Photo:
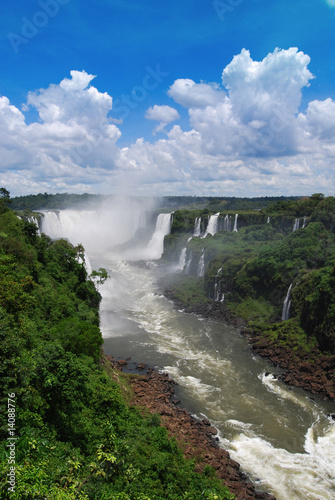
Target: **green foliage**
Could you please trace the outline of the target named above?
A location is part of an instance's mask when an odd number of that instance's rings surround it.
[[[99,327],[99,306],[101,298],[92,279],[88,279],[82,258],[84,250],[81,245],[74,247],[65,239],[54,241],[43,235],[38,237],[35,225],[18,218],[13,211],[0,209],[0,383],[2,390],[0,401],[0,497],[5,500],[129,500],[232,499],[230,493],[214,475],[195,473],[194,463],[184,459],[175,441],[169,439],[157,416],[143,418],[138,410],[128,406],[118,384],[111,380],[99,363],[102,339]],[[9,471],[7,440],[8,436],[7,409],[7,394],[15,394],[15,488],[13,492],[8,491],[7,475]],[[101,268],[91,277],[100,283],[108,278],[107,272]]]
[[[171,227],[171,233],[186,232],[184,231],[192,232],[194,227],[195,218],[198,216],[197,211],[181,210],[176,210],[173,215],[173,219]]]
[[[107,272],[105,268],[100,267],[99,270],[100,271],[93,270],[90,276],[91,279],[95,282],[100,285],[102,284],[110,277]]]
[[[0,213],[2,213],[6,211],[8,206],[11,202],[10,198],[10,194],[8,190],[3,187],[1,187],[0,190]]]
[[[206,292],[203,279],[190,276],[185,276],[187,277],[173,278],[169,284],[168,280],[165,280],[165,285],[173,294],[174,298],[178,301],[185,307],[186,311],[192,311],[197,310],[200,308],[204,308],[211,302],[206,295]]]
[[[321,351],[335,353],[335,300],[334,296],[335,242],[335,198],[316,193],[310,197],[295,199],[282,199],[263,210],[239,212],[237,232],[219,231],[215,236],[209,235],[205,238],[193,238],[187,245],[187,256],[193,258],[187,272],[192,276],[182,276],[172,289],[174,296],[189,310],[208,307],[208,299],[216,300],[224,312],[228,308],[231,316],[240,317],[248,321],[264,321],[274,324],[280,321],[284,301],[288,288],[292,283],[290,317],[296,321],[286,323],[298,335],[297,331],[292,325],[299,324],[306,337],[317,343]],[[176,220],[176,233],[172,235],[174,248],[178,248],[178,241],[184,241],[196,217],[205,213],[205,210],[199,211],[184,210],[178,212]],[[197,278],[198,264],[202,252],[204,252],[205,270],[204,280]],[[304,218],[305,228],[293,231],[295,218]],[[227,213],[228,204],[221,204],[220,213]],[[167,253],[172,255],[169,241]],[[225,302],[219,302],[223,296]]]

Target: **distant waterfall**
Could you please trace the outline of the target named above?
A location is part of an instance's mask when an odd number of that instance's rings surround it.
[[[172,213],[166,213],[162,214],[159,214],[157,219],[154,233],[148,245],[146,253],[146,258],[151,259],[158,259],[162,256],[164,249],[164,237],[170,233],[171,229],[171,221]]]
[[[139,206],[129,204],[129,207],[120,207],[102,210],[77,210],[43,211],[41,221],[41,231],[54,239],[61,238],[67,238],[74,245],[81,243],[86,247],[90,247],[95,245],[106,248],[121,244],[131,239],[139,228],[142,227],[145,220],[145,215]]]
[[[191,239],[192,241],[192,237],[189,237],[187,241],[186,245],[182,250],[180,255],[178,264],[176,269],[181,270],[183,270],[187,264],[186,255],[187,257],[187,242],[188,244]]]
[[[198,268],[197,276],[200,277],[204,277],[205,269],[204,251],[204,249],[203,248],[201,256],[199,261]]]
[[[224,293],[222,293],[221,288],[221,277],[222,267],[220,267],[219,270],[218,270],[214,280],[214,301],[217,302],[223,302],[224,300]]]
[[[290,284],[284,302],[282,311],[282,315],[281,319],[284,321],[289,319],[290,307],[291,305],[290,294],[292,286],[292,284]]]
[[[49,211],[42,212],[40,227],[41,231],[54,239],[61,238],[66,238],[74,245],[81,243],[89,254],[104,253],[110,253],[117,254],[121,252],[123,256],[130,260],[149,259],[159,259],[163,252],[165,235],[169,234],[171,229],[171,219],[172,213],[159,214],[156,221],[156,226],[149,242],[145,236],[141,239],[141,231],[146,221],[146,213],[148,213],[146,206],[135,201],[126,199],[127,200],[118,200],[113,204],[98,210],[87,211],[83,210],[71,210]]]
[[[231,231],[231,217],[227,214],[226,214],[223,221],[223,230],[226,231]]]
[[[299,229],[300,225],[300,221],[297,217],[294,222],[293,231],[295,231]]]
[[[270,216],[268,216],[267,219],[267,223],[270,223]]]
[[[218,227],[219,217],[220,213],[216,213],[218,214],[212,215],[210,216],[208,224],[205,232],[203,236],[204,239],[207,235],[208,234],[210,234],[214,236],[218,231]]]
[[[59,211],[44,212],[40,223],[42,232],[54,239],[62,238],[68,238],[75,245],[82,242],[79,238],[76,242],[72,232],[72,228],[77,226],[82,222],[83,218],[86,219],[92,215],[92,212],[70,211],[64,211],[63,213]],[[85,252],[83,261],[80,257],[78,261],[84,264],[84,265],[89,276],[92,272],[92,267],[87,253]]]
[[[307,216],[304,216],[303,221],[302,229],[303,228],[305,228],[307,219]]]
[[[64,230],[61,222],[59,216],[59,212],[44,212],[41,221],[41,231],[49,236],[54,239],[64,236]]]
[[[193,257],[193,253],[192,249],[186,257],[185,256],[186,263],[184,267],[184,273],[185,275],[189,275],[191,270],[191,266]]]
[[[195,237],[199,237],[201,234],[201,217],[197,217],[195,220],[194,231],[193,236]]]
[[[237,226],[238,214],[236,214],[235,217],[234,226],[233,231],[237,232],[238,231]]]
[[[31,223],[35,224],[37,227],[38,228],[37,233],[40,236],[41,235],[39,227],[39,223],[36,217],[32,216],[28,217],[28,222]]]
[[[183,270],[186,264],[186,253],[187,249],[188,248],[184,247],[181,252],[181,253],[177,267],[177,269]]]

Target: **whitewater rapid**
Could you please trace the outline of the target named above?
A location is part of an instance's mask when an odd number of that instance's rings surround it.
[[[169,373],[177,382],[177,394],[183,405],[200,418],[208,418],[218,430],[219,442],[241,466],[258,488],[273,493],[278,500],[333,500],[335,496],[335,423],[329,415],[335,411],[334,405],[317,398],[312,399],[308,393],[285,385],[276,378],[280,371],[250,352],[246,339],[233,327],[177,310],[172,302],[163,296],[157,284],[159,277],[169,269],[163,269],[157,262],[162,248],[162,239],[169,230],[169,214],[164,214],[157,222],[143,248],[130,246],[121,252],[116,246],[110,245],[108,249],[92,247],[87,253],[93,268],[105,267],[111,277],[100,288],[102,300],[100,313],[105,352],[116,357],[131,357],[134,361],[147,363]],[[67,236],[75,245],[80,241],[73,241],[70,218],[63,211],[58,218],[68,229]],[[129,239],[137,231],[133,228],[129,233]],[[85,243],[86,234],[82,234],[81,242]],[[137,263],[136,256],[140,255],[143,260]],[[62,237],[62,227],[57,235]],[[76,229],[76,238],[78,234],[78,223]]]

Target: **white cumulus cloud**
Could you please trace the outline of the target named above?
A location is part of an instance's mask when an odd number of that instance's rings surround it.
[[[208,106],[215,106],[220,101],[224,101],[225,97],[225,93],[221,90],[217,88],[217,85],[202,83],[197,84],[192,79],[178,79],[173,84],[168,91],[168,95],[174,99],[174,101],[187,108],[200,107],[204,108]]]
[[[180,116],[177,110],[167,105],[157,106],[159,105],[155,105],[149,108],[146,113],[145,117],[150,120],[158,121],[161,123],[155,127],[154,133],[163,131],[164,127],[168,124],[180,118]]]
[[[178,78],[167,91],[172,105],[153,105],[146,111],[145,118],[158,122],[155,132],[181,118],[173,103],[183,106],[188,114],[187,130],[174,123],[163,139],[147,141],[141,138],[128,147],[121,148],[117,143],[122,133],[109,117],[114,98],[92,86],[94,76],[82,71],[71,71],[70,78],[64,78],[60,83],[29,93],[22,110],[12,105],[7,97],[0,97],[0,184],[16,194],[45,191],[92,192],[109,192],[131,189],[140,194],[177,194],[257,196],[256,195],[330,193],[335,189],[333,166],[335,154],[335,102],[330,98],[308,102],[305,110],[300,109],[302,95],[306,87],[313,84],[314,78],[308,68],[310,57],[296,48],[275,50],[260,61],[253,60],[249,51],[244,49],[223,69],[218,67],[218,83],[207,83]],[[40,115],[37,121],[27,124],[24,115],[31,107]]]

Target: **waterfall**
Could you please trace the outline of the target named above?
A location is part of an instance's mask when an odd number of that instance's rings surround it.
[[[153,235],[148,245],[146,254],[146,258],[151,259],[158,259],[162,256],[164,249],[164,237],[170,233],[171,229],[171,221],[172,213],[165,213],[163,214],[159,214],[157,218],[155,230]]]
[[[181,253],[177,267],[177,269],[183,270],[185,266],[186,262],[186,255],[187,247],[184,247],[181,252]]]
[[[226,231],[231,231],[231,218],[227,213],[224,218],[223,225],[223,230]]]
[[[78,257],[77,260],[80,264],[83,264],[85,268],[88,275],[89,276],[90,276],[93,270],[91,264],[91,263],[88,256],[85,251],[84,256],[84,258]]]
[[[193,236],[195,237],[199,237],[201,234],[201,217],[197,217],[195,220],[194,231]]]
[[[297,218],[296,218],[294,223],[293,230],[294,231],[298,230],[300,226],[300,220]]]
[[[270,223],[270,216],[268,216],[267,219],[267,223]]]
[[[204,249],[203,248],[201,256],[199,261],[198,268],[197,276],[200,277],[204,277],[205,269],[204,251]]]
[[[192,260],[193,258],[193,251],[191,250],[186,258],[185,257],[186,263],[184,269],[184,273],[185,275],[189,275],[190,273]]]
[[[222,269],[222,267],[221,266],[218,270],[214,280],[214,301],[217,302],[221,302],[223,301],[222,298],[224,299],[224,294],[221,293],[221,282],[220,277]]]
[[[37,234],[40,236],[41,235],[39,227],[39,223],[36,217],[35,216],[31,216],[27,218],[28,222],[31,223],[35,224],[37,227]]]
[[[204,234],[202,237],[203,238],[204,238],[208,235],[206,234],[210,234],[214,236],[217,232],[218,231],[218,227],[219,217],[220,213],[216,213],[218,214],[212,215],[210,216],[209,220],[208,225]]]
[[[41,220],[41,231],[49,236],[54,239],[62,237],[63,233],[63,229],[59,217],[59,212],[43,212]]]
[[[303,221],[302,229],[303,228],[305,228],[306,224],[307,216],[304,216]]]
[[[149,259],[159,259],[163,252],[165,235],[169,234],[171,229],[171,213],[159,214],[156,221],[155,229],[148,244],[148,236],[145,230],[142,238],[140,231],[144,226],[148,209],[144,204],[130,199],[118,200],[113,204],[105,206],[98,210],[87,211],[83,210],[71,210],[49,211],[42,212],[40,228],[42,232],[54,239],[61,238],[66,238],[74,245],[81,243],[89,254],[96,253],[122,253],[124,257],[130,260]]]
[[[284,321],[289,319],[290,307],[291,306],[290,293],[292,286],[292,284],[290,284],[284,302],[282,311],[282,315],[281,319]]]
[[[187,264],[186,256],[187,252],[187,245],[192,238],[193,237],[189,237],[187,241],[186,246],[182,249],[177,266],[176,270],[183,270]]]
[[[237,231],[237,226],[238,214],[236,214],[235,217],[234,226],[233,231],[237,232],[238,230]]]

